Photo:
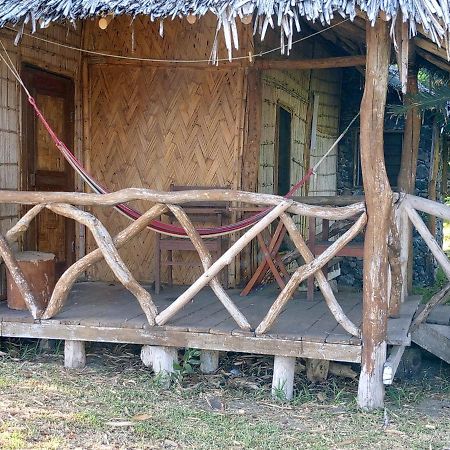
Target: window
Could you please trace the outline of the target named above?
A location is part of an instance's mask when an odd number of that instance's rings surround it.
[[[276,180],[275,184],[276,188],[276,193],[279,195],[285,195],[290,189],[290,178],[291,142],[291,131],[292,113],[283,107],[279,105],[277,111],[277,117],[276,156],[277,160],[276,167],[277,168],[276,175]]]
[[[384,133],[384,154],[387,174],[389,182],[392,188],[397,187],[397,180],[400,169],[403,141],[403,131],[388,131]],[[354,187],[362,187],[362,173],[360,157],[360,146],[359,133],[357,134],[355,146],[354,167]]]

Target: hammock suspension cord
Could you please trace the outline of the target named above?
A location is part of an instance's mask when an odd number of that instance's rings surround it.
[[[76,157],[58,137],[45,118],[23,81],[19,73],[15,67],[1,39],[0,43],[6,56],[6,59],[0,52],[0,58],[6,65],[23,89],[27,97],[28,101],[34,110],[37,116],[49,134],[55,145],[67,161],[83,180],[95,193],[102,194],[108,193],[108,190],[98,182],[91,176]],[[272,208],[270,207],[252,216],[232,224],[213,227],[201,227],[197,228],[197,232],[202,236],[207,237],[215,237],[230,234],[248,228],[265,216]],[[305,174],[290,190],[284,197],[289,199],[315,174],[318,168],[344,136],[360,114],[358,113],[332,145],[313,167],[309,168]],[[175,225],[162,222],[157,220],[152,220],[147,227],[159,233],[176,237],[187,237],[184,228]],[[132,220],[138,219],[141,215],[141,213],[125,204],[119,204],[113,207],[123,215]]]

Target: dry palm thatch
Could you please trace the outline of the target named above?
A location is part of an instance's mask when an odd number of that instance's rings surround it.
[[[233,46],[239,48],[236,19],[254,16],[254,31],[263,39],[268,27],[280,26],[282,54],[290,49],[294,32],[300,30],[300,17],[312,22],[319,21],[322,25],[329,24],[336,15],[353,20],[358,11],[365,13],[369,21],[373,24],[381,14],[392,21],[391,31],[393,36],[397,16],[401,15],[404,22],[408,21],[410,37],[416,35],[419,28],[440,46],[444,45],[447,49],[450,36],[450,9],[448,0],[194,0],[188,1],[170,0],[34,0],[0,0],[0,26],[30,24],[34,31],[39,24],[42,28],[55,21],[66,21],[73,22],[94,17],[125,14],[134,17],[138,15],[147,15],[153,20],[162,21],[190,15],[202,16],[209,12],[215,14],[218,19],[217,31],[222,30],[230,57]],[[217,39],[212,51],[212,58],[216,59]]]

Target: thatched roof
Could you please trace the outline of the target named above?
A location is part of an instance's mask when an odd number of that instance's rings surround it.
[[[193,0],[189,1],[173,0],[0,0],[0,27],[10,24],[30,24],[34,30],[39,25],[44,26],[53,21],[74,21],[110,14],[119,15],[126,14],[131,16],[148,15],[153,20],[171,19],[192,14],[200,16],[212,11],[218,18],[218,28],[223,30],[228,48],[231,52],[232,43],[237,44],[236,19],[252,14],[255,18],[255,30],[264,38],[267,27],[278,25],[281,31],[281,39],[289,48],[295,30],[300,31],[300,20],[319,22],[323,25],[329,24],[335,16],[354,19],[358,12],[363,12],[372,23],[381,15],[388,19],[392,19],[392,31],[394,31],[397,16],[402,12],[402,20],[409,22],[410,35],[415,36],[419,31],[440,45],[445,43],[447,48],[450,37],[450,11],[449,0]]]

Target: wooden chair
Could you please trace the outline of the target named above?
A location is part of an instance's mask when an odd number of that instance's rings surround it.
[[[156,233],[155,254],[155,291],[157,295],[160,291],[161,285],[161,266],[164,265],[168,266],[168,285],[173,285],[173,266],[196,267],[202,267],[201,262],[196,263],[192,262],[174,261],[174,252],[196,252],[195,248],[189,239],[166,236]],[[229,214],[228,205],[223,202],[190,202],[182,205],[183,209],[195,226],[203,226],[208,223],[208,226],[223,225]],[[210,253],[217,258],[222,254],[228,240],[226,236],[224,237],[205,238],[203,242]],[[185,186],[184,186],[170,185],[170,191],[196,190],[228,189],[228,187]],[[228,286],[228,271],[226,267],[223,271],[223,284],[226,289]],[[176,218],[170,213],[166,213],[170,223],[177,223]],[[162,252],[167,252],[168,256],[167,261],[162,261]]]
[[[316,231],[316,217],[309,217],[309,231],[308,246],[315,257],[319,255],[334,243],[328,239],[330,239],[330,227],[329,220],[323,219],[322,224],[321,240],[317,240]],[[359,242],[351,241],[336,254],[336,257],[352,257],[363,258],[364,250],[364,242]],[[314,296],[314,276],[308,278],[307,283],[307,300],[313,300]],[[321,269],[326,277],[328,273],[328,265],[326,265]]]

